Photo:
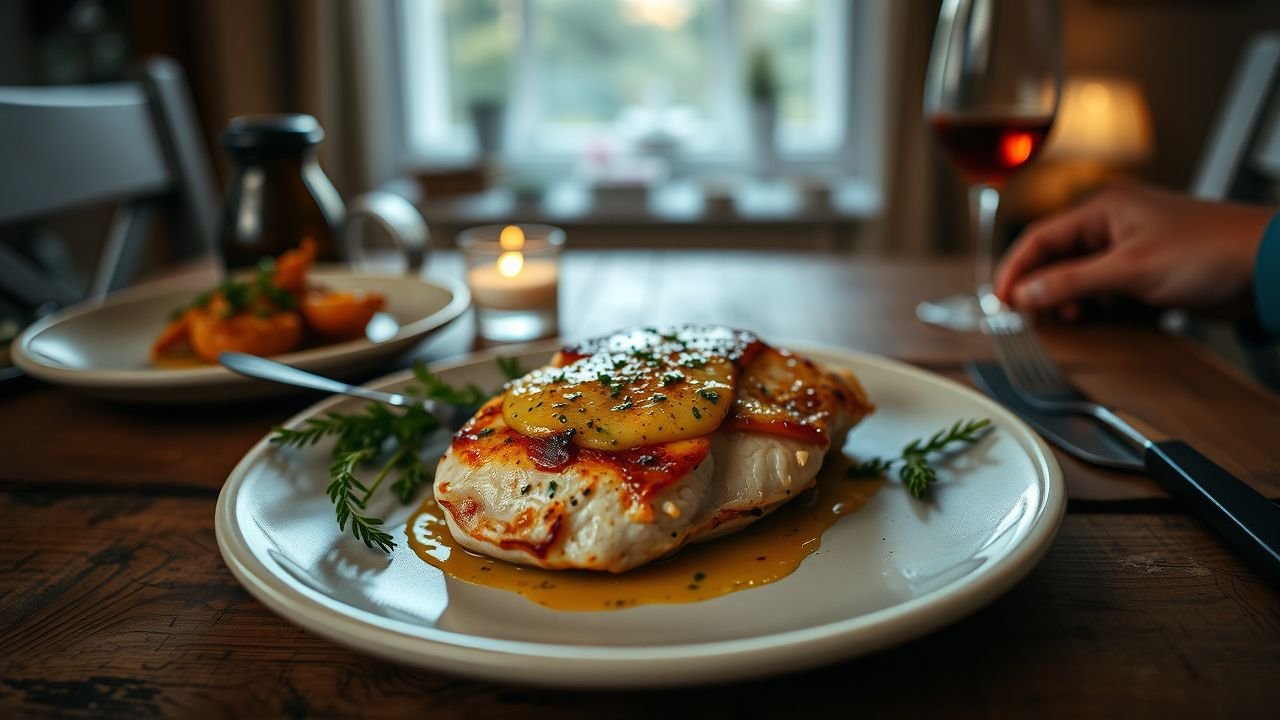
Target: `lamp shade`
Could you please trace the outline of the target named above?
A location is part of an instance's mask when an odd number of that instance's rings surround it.
[[[1144,160],[1152,154],[1154,144],[1150,115],[1144,96],[1137,84],[1125,78],[1071,78],[1066,84],[1053,130],[1045,151],[1046,158],[1065,160],[1091,160],[1110,165],[1134,164]]]

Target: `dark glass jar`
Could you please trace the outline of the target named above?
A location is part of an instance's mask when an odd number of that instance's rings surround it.
[[[275,256],[298,247],[309,237],[316,243],[318,260],[331,262],[343,259],[339,239],[345,213],[341,198],[317,162],[316,151],[325,134],[314,117],[307,115],[273,115],[234,118],[222,134],[221,143],[232,159],[233,169],[220,234],[223,263],[229,269],[254,266],[265,256]]]

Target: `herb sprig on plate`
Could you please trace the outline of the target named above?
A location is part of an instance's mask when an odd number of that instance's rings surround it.
[[[433,474],[419,453],[426,439],[444,427],[438,418],[417,404],[397,411],[378,403],[370,403],[360,411],[348,413],[331,412],[322,416],[309,418],[297,427],[274,426],[270,439],[271,443],[284,447],[307,448],[326,438],[334,439],[326,493],[334,505],[338,526],[344,533],[349,523],[354,537],[366,545],[388,552],[396,546],[393,536],[382,529],[383,520],[367,513],[369,501],[389,477],[395,476],[390,485],[391,491],[402,504],[410,503],[421,488],[433,480]],[[416,382],[402,392],[414,397],[455,406],[469,415],[490,395],[477,386],[454,387],[432,373],[422,363],[415,363],[412,371]],[[498,366],[509,380],[524,375],[515,358],[498,358]],[[377,467],[369,481],[360,479],[361,471]]]
[[[910,494],[917,499],[922,499],[926,496],[929,485],[937,480],[937,471],[928,461],[929,454],[941,452],[954,443],[972,444],[978,441],[991,425],[990,419],[958,420],[953,426],[940,430],[929,438],[917,438],[904,447],[899,457],[893,458],[873,457],[846,470],[846,476],[852,478],[878,477],[885,475],[896,463],[902,463],[899,473],[899,477]]]
[[[222,298],[220,313],[225,319],[250,310],[260,317],[265,317],[279,311],[291,311],[297,309],[297,299],[290,292],[275,284],[276,261],[267,256],[260,261],[251,279],[246,280],[228,277],[216,288],[200,293],[191,302],[172,311],[169,319],[176,320],[189,310],[208,308],[217,296]]]

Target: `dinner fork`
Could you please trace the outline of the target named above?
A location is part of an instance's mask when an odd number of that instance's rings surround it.
[[[1030,322],[1019,313],[1004,309],[986,314],[983,329],[992,339],[998,361],[1018,393],[1029,405],[1045,413],[1084,415],[1098,420],[1135,448],[1143,457],[1146,470],[1167,493],[1187,506],[1245,555],[1252,559],[1274,579],[1280,579],[1280,507],[1184,442],[1168,438],[1135,419],[1125,416],[1089,399],[1067,380],[1035,334]]]
[[[245,376],[290,385],[361,398],[399,407],[419,406],[438,418],[445,426],[454,429],[469,417],[474,408],[462,409],[439,401],[397,393],[376,390],[343,382],[262,357],[244,353],[227,351],[219,354],[219,362],[229,370]]]

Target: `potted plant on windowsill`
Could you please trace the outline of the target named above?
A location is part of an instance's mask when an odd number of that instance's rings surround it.
[[[757,174],[768,178],[777,174],[779,162],[776,140],[778,109],[778,82],[771,53],[764,46],[756,46],[750,53],[748,76],[748,93],[750,101],[750,127],[752,148]]]
[[[501,23],[495,22],[486,31],[471,34],[460,46],[458,60],[464,98],[475,134],[479,161],[486,166],[492,165],[500,153],[504,130],[504,120],[509,83],[511,45]]]

